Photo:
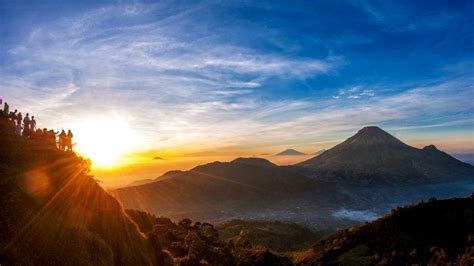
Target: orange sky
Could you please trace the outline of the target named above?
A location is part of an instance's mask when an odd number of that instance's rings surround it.
[[[173,170],[187,170],[199,165],[216,161],[228,162],[238,157],[258,157],[265,158],[276,164],[283,165],[287,165],[297,163],[313,157],[314,153],[322,149],[329,149],[335,145],[343,141],[344,139],[312,145],[295,145],[290,147],[278,146],[259,151],[239,150],[222,150],[198,152],[184,149],[185,148],[165,149],[160,153],[155,151],[139,152],[125,155],[120,167],[93,167],[92,173],[101,181],[104,186],[117,186],[126,185],[136,180],[145,179],[153,179],[158,177],[168,171]],[[448,137],[441,134],[436,135],[425,134],[426,138],[418,135],[405,135],[394,133],[394,135],[409,145],[419,148],[432,144],[436,145],[439,149],[451,153],[461,153],[474,149],[474,137],[470,135],[461,134]],[[287,148],[293,148],[307,154],[299,156],[275,156],[275,154]],[[161,159],[152,159],[159,156]]]

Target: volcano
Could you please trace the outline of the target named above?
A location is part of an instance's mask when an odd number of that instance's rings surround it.
[[[388,181],[429,182],[447,181],[474,177],[474,166],[464,163],[430,145],[420,149],[408,145],[378,127],[371,126],[361,129],[358,133],[320,155],[298,164],[298,166],[313,170],[318,177],[351,181],[367,181],[371,182]]]
[[[305,155],[305,153],[300,152],[294,149],[287,149],[281,152],[276,154],[276,156],[292,156]]]

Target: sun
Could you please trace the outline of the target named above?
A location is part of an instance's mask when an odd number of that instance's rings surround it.
[[[78,125],[74,126],[74,139],[76,151],[92,160],[92,167],[101,168],[106,168],[115,167],[123,164],[126,158],[123,158],[124,154],[138,149],[142,141],[138,134],[130,127],[126,121],[119,118],[95,118],[93,119],[85,119]]]

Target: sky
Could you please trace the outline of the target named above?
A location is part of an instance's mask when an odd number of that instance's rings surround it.
[[[473,153],[474,144],[474,1],[202,1],[19,1],[0,0],[0,96],[14,108],[33,114],[41,127],[74,129],[78,141],[94,135],[95,125],[107,123],[127,125],[111,129],[128,132],[117,136],[118,146],[133,146],[136,154],[172,157],[206,155],[224,156],[273,154],[287,148],[295,148],[307,153],[331,147],[368,125],[377,125],[411,145],[419,147],[432,143],[451,153]]]

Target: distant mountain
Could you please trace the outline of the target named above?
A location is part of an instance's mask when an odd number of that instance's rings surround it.
[[[324,191],[329,191],[324,183],[319,183],[300,172],[300,168],[289,166],[278,166],[264,159],[258,158],[239,158],[229,162],[215,162],[195,167],[189,171],[175,172],[171,177],[159,178],[153,183],[113,190],[112,193],[117,196],[126,208],[143,210],[175,219],[187,218],[216,222],[234,217],[241,217],[250,212],[255,213],[267,209],[271,211],[272,207],[281,208],[288,205],[279,203],[285,201],[295,201],[295,199],[304,195],[311,197],[313,204],[317,203],[319,199],[332,200],[338,195],[329,195]]]
[[[139,179],[141,180],[136,180],[127,185],[128,186],[136,186],[150,183],[154,181],[153,179]]]
[[[474,178],[474,167],[462,162],[439,150],[432,145],[419,149],[407,145],[378,127],[365,127],[356,134],[345,141],[326,151],[322,154],[297,165],[314,171],[316,177],[343,180],[354,182],[404,181],[409,182],[433,182],[455,180],[459,178]]]
[[[172,178],[180,175],[184,173],[184,171],[178,170],[171,170],[173,171],[169,171],[164,174],[153,180],[153,182],[159,180],[167,179],[168,178]]]
[[[326,151],[325,149],[322,149],[314,153],[315,156],[319,156],[320,155]]]
[[[129,184],[125,186],[121,186],[121,187],[125,187],[138,186],[152,183],[158,180],[162,180],[175,177],[180,175],[185,172],[184,171],[178,170],[171,170],[173,171],[169,171],[158,177],[154,179],[143,179],[134,181]]]
[[[266,159],[254,157],[250,158],[246,158],[240,157],[231,162],[231,163],[238,164],[242,164],[258,166],[267,167],[277,167],[277,165],[272,163]]]
[[[428,202],[402,208],[393,209],[391,214],[368,224],[347,229],[339,232],[319,242],[310,250],[294,255],[296,265],[472,265],[474,257],[474,197],[469,198],[458,198],[446,200],[437,200],[433,199]]]
[[[293,149],[287,149],[281,152],[276,154],[276,156],[291,156],[300,155],[304,155],[306,154]]]

